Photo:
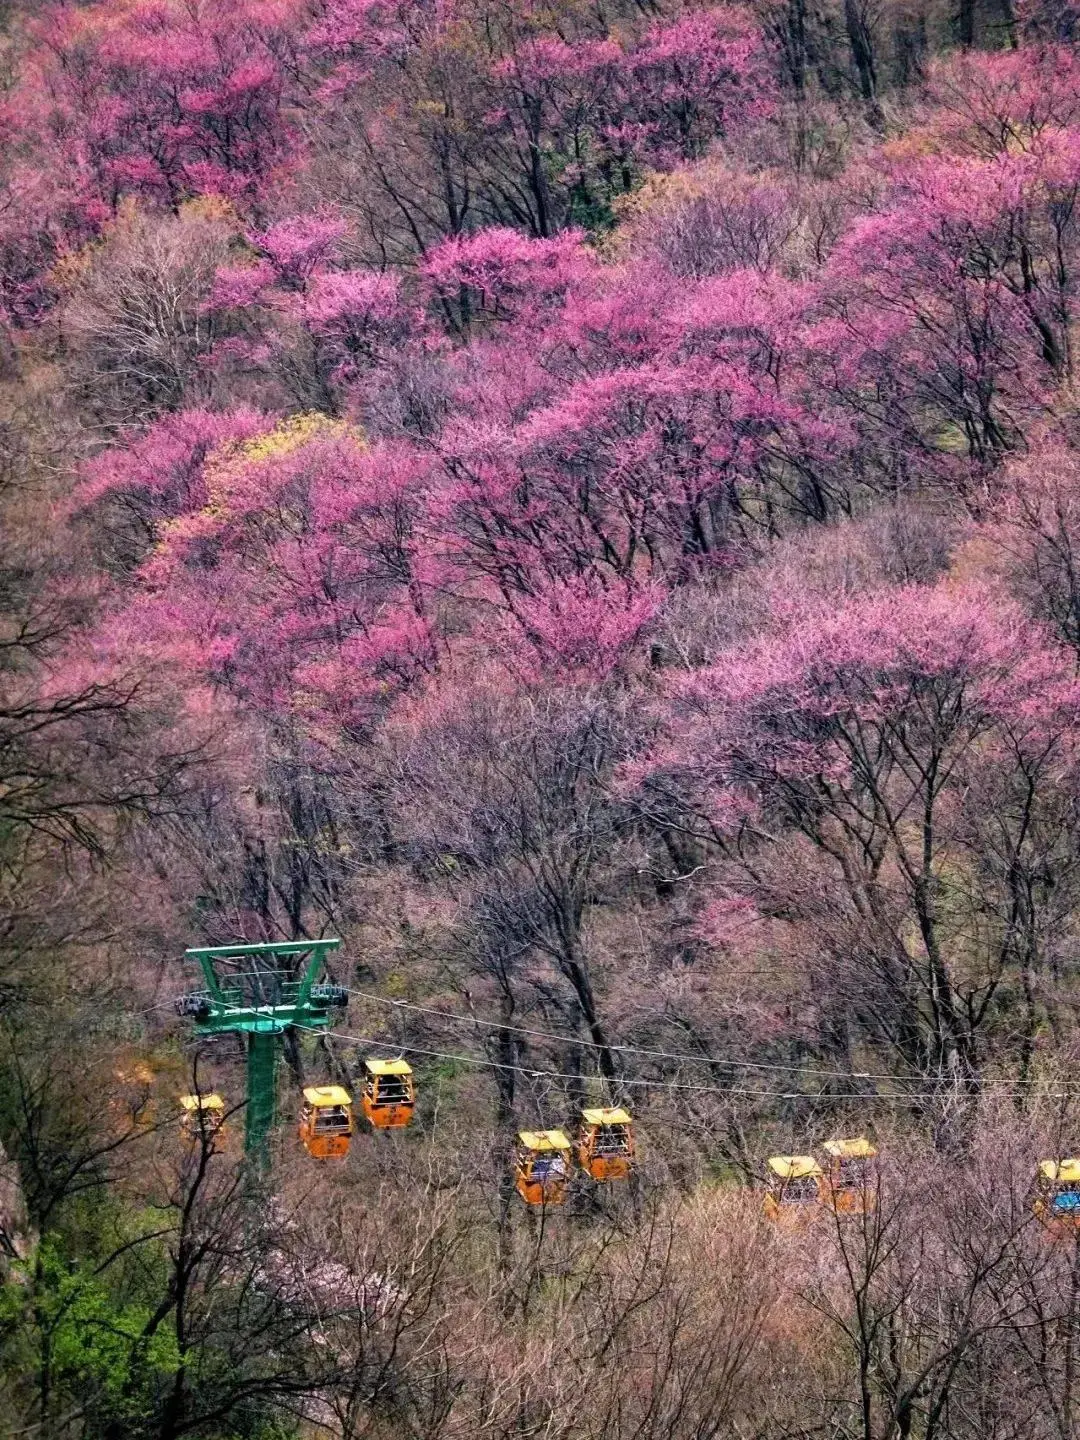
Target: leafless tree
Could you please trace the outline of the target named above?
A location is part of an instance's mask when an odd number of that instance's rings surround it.
[[[211,374],[201,366],[213,339],[213,316],[207,305],[216,269],[225,262],[236,230],[225,209],[202,202],[183,207],[177,216],[152,216],[133,211],[123,213],[100,248],[91,256],[73,282],[62,318],[72,380],[87,411],[108,427],[145,422],[148,417],[206,397]]]

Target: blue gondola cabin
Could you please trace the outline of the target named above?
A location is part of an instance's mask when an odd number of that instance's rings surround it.
[[[1059,1160],[1044,1160],[1039,1164],[1032,1207],[1034,1214],[1049,1230],[1061,1233],[1080,1230],[1080,1159],[1068,1158]]]

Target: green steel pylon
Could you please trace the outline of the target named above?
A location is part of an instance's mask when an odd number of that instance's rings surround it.
[[[247,1036],[247,1073],[245,1127],[245,1152],[257,1166],[265,1166],[269,1157],[269,1136],[276,1119],[276,1070],[281,1037],[291,1025],[313,1031],[329,1029],[331,1008],[347,1005],[348,993],[344,987],[316,980],[326,972],[326,954],[339,947],[339,939],[330,939],[188,949],[185,956],[200,963],[206,988],[185,996],[177,1003],[178,1013],[193,1019],[197,1035],[239,1033]]]

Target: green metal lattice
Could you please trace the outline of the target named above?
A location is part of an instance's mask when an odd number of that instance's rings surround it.
[[[329,1029],[331,1009],[347,1002],[347,990],[319,980],[326,970],[326,955],[340,946],[338,938],[326,939],[187,949],[186,956],[201,966],[205,989],[183,997],[178,1005],[180,1012],[194,1020],[196,1034],[209,1036],[235,1032],[247,1036],[247,1076],[245,1122],[245,1151],[258,1165],[265,1165],[269,1152],[269,1137],[276,1120],[276,1077],[281,1038],[291,1026],[315,1031]]]

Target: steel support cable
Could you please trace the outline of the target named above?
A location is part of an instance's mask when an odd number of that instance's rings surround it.
[[[714,1057],[706,1054],[680,1053],[618,1043],[603,1045],[589,1039],[533,1028],[514,1025],[470,1015],[445,1011],[440,1009],[349,987],[349,994],[384,1006],[407,1010],[460,1024],[468,1024],[576,1046],[680,1063],[704,1064],[728,1068],[781,1073],[798,1073],[815,1078],[849,1080],[870,1080],[909,1085],[926,1085],[925,1076],[905,1076],[882,1072],[829,1070],[803,1066],[796,1062],[766,1062]],[[1017,1089],[1015,1082],[997,1077],[980,1080],[980,1086],[1003,1086]]]
[[[686,1082],[620,1076],[619,1084],[629,1087],[748,1098],[844,1101],[861,1101],[905,1104],[920,1100],[940,1100],[942,1092],[929,1090],[892,1095],[880,1093],[750,1089],[746,1087],[693,1084]],[[594,1078],[548,1068],[511,1064],[471,1055],[440,1051],[409,1044],[396,1044],[391,1040],[348,1034],[334,1030],[325,1033],[330,1041],[344,1041],[391,1051],[417,1055],[503,1071],[511,1071],[533,1079],[542,1078],[578,1083],[583,1079]],[[1080,1090],[1056,1091],[1043,1092],[1046,1099],[1080,1099]],[[1029,1087],[1014,1086],[1013,1093],[1029,1093]]]

